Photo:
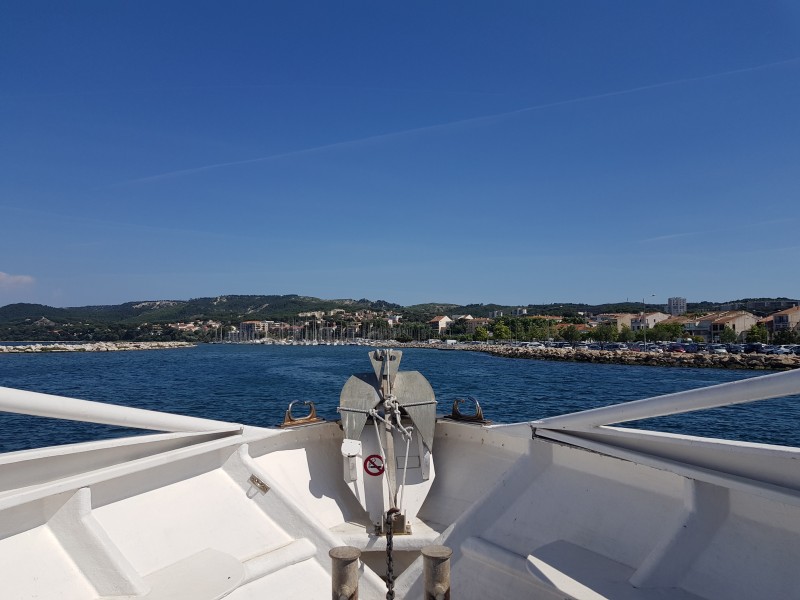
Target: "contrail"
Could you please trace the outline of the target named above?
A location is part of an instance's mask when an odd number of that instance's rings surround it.
[[[666,234],[654,237],[638,240],[638,243],[648,243],[666,241],[673,239],[698,235],[706,235],[718,233],[731,233],[737,231],[752,231],[754,228],[780,224],[786,224],[798,220],[794,218],[787,218],[785,219],[774,219],[749,223],[745,226],[723,229],[717,229],[698,231],[679,232],[670,234]]]
[[[141,183],[149,183],[168,178],[183,176],[226,167],[278,160],[366,144],[373,142],[454,128],[465,125],[478,124],[507,118],[531,112],[557,107],[625,95],[667,87],[756,71],[800,61],[800,57],[794,57],[789,59],[711,74],[679,79],[620,90],[540,104],[495,114],[457,120],[435,125],[424,126],[333,143],[282,153],[273,154],[249,159],[218,163],[191,168],[176,170],[122,182],[111,187]]]
[[[665,241],[673,239],[698,235],[705,232],[683,232],[679,233],[667,234],[650,238],[639,240],[640,243],[648,243]]]

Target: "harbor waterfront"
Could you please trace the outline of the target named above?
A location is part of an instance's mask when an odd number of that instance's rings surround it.
[[[336,410],[342,385],[352,373],[363,372],[368,346],[290,346],[234,344],[203,344],[175,352],[52,352],[2,355],[0,362],[0,386],[121,404],[134,407],[271,427],[280,424],[290,400],[314,400],[319,414],[330,421],[340,418]],[[439,413],[449,414],[454,398],[477,397],[487,418],[496,423],[516,422],[733,381],[763,374],[764,370],[663,367],[550,360],[518,360],[516,351],[495,355],[483,352],[445,351],[403,347],[405,368],[421,371],[434,387]],[[786,445],[800,445],[800,403],[797,398],[785,398],[670,417],[663,417],[630,426],[690,434]],[[0,451],[5,451],[129,435],[130,429],[0,413]]]
[[[786,370],[800,368],[800,356],[793,355],[682,353],[658,353],[623,350],[593,350],[578,348],[529,347],[504,344],[436,344],[412,342],[400,343],[393,341],[374,341],[375,347],[391,347],[482,352],[501,357],[512,358],[648,366],[767,370]],[[195,347],[196,343],[171,341],[167,342],[125,342],[8,344],[0,342],[0,353],[83,352],[157,350]],[[365,341],[354,345],[361,346],[374,345]],[[278,346],[307,345],[303,344],[270,344]]]

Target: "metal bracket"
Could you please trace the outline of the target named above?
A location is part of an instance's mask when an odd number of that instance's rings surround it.
[[[313,401],[302,401],[302,405],[310,406],[309,414],[304,417],[296,418],[292,415],[292,410],[293,406],[301,401],[297,400],[290,403],[286,411],[284,421],[280,426],[281,428],[285,428],[311,424],[325,420],[317,416],[315,406]]]
[[[263,494],[265,494],[269,491],[269,487],[261,480],[255,475],[251,475],[248,480],[249,483],[256,488]]]
[[[412,535],[412,527],[410,522],[408,522],[405,515],[399,513],[395,516],[392,531],[393,535]],[[385,523],[379,522],[373,523],[372,532],[375,536],[385,536],[387,532]],[[370,533],[370,528],[368,527],[366,532]]]
[[[488,424],[492,422],[485,419],[480,404],[477,399],[469,395],[466,399],[456,398],[453,403],[451,414],[443,418],[447,419],[465,422],[483,424]],[[474,404],[474,414],[462,414],[459,409],[459,405],[467,402]]]

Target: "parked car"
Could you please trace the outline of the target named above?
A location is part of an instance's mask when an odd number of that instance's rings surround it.
[[[668,350],[671,352],[681,353],[685,353],[686,351],[685,347],[683,345],[679,344],[673,344],[669,346]]]
[[[613,343],[608,343],[604,345],[604,349],[613,351],[614,350],[627,350],[628,348],[627,344],[616,342],[611,342]]]
[[[710,353],[715,354],[728,354],[728,352],[725,346],[721,344],[712,344],[709,348]]]
[[[544,344],[540,342],[534,341],[530,341],[532,342],[524,342],[520,345],[524,347],[535,348],[544,348]]]
[[[744,348],[744,353],[762,353],[761,349],[766,345],[762,343],[747,343]]]
[[[781,355],[785,355],[793,353],[793,348],[789,345],[782,345],[778,346],[773,346],[766,354]]]

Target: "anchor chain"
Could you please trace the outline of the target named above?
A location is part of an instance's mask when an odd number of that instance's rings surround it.
[[[387,511],[385,519],[386,533],[387,570],[386,584],[387,586],[386,600],[394,600],[395,597],[394,588],[393,555],[393,529],[395,516],[400,512],[397,508],[392,508]]]

